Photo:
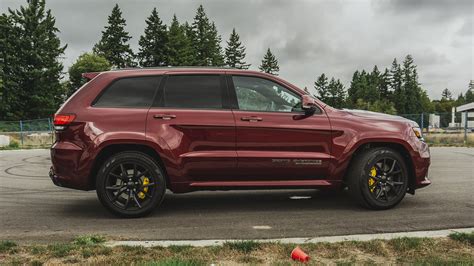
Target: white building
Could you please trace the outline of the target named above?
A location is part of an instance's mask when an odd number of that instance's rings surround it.
[[[456,107],[456,111],[459,112],[461,112],[462,115],[460,116],[462,117],[461,124],[460,126],[463,127],[465,126],[466,113],[467,111],[467,119],[468,119],[467,123],[467,127],[470,128],[474,128],[474,102],[473,102],[466,104]],[[473,83],[471,80],[471,84]]]

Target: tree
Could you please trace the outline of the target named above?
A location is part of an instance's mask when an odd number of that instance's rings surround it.
[[[192,24],[192,31],[188,32],[188,36],[191,36],[192,42],[195,52],[195,64],[199,66],[222,66],[224,63],[224,58],[222,54],[222,49],[220,45],[221,41],[221,38],[218,34],[217,29],[214,23],[210,21],[206,14],[202,5],[201,4],[198,8]]]
[[[250,65],[251,64],[247,64],[244,60],[246,55],[245,51],[245,47],[241,43],[239,35],[236,32],[234,27],[233,30],[227,42],[227,46],[225,49],[225,63],[226,65],[234,68],[243,69],[248,69]]]
[[[442,91],[442,99],[448,100],[452,100],[452,94],[450,90],[446,88]]]
[[[329,98],[328,78],[326,77],[324,73],[322,73],[317,79],[315,83],[314,81],[314,87],[317,93],[317,95],[316,95],[321,101],[326,102]]]
[[[132,37],[125,30],[126,22],[124,18],[122,18],[122,13],[117,3],[112,10],[111,14],[108,18],[108,24],[102,32],[101,40],[93,47],[93,52],[104,57],[115,67],[120,68],[135,66],[133,61],[134,55],[128,43]]]
[[[466,103],[469,103],[474,102],[474,94],[473,89],[468,89],[465,95],[465,99]]]
[[[147,26],[146,27],[144,33],[139,40],[139,51],[137,55],[140,65],[144,67],[163,66],[168,65],[168,53],[167,49],[168,45],[168,37],[167,26],[163,24],[159,16],[156,8],[154,8],[151,14],[146,21]]]
[[[82,73],[91,72],[98,72],[110,70],[111,66],[107,59],[102,56],[91,53],[85,53],[80,55],[74,64],[70,67],[68,72],[69,74],[69,80],[67,96],[71,95],[79,88],[86,83],[86,79],[82,78]]]
[[[391,89],[393,92],[391,101],[393,102],[397,111],[402,114],[405,113],[405,104],[406,100],[404,92],[403,93],[402,89],[403,80],[402,82],[403,75],[402,70],[395,57],[394,59],[390,70],[390,74],[389,79]]]
[[[339,79],[335,80],[335,78],[331,78],[331,79],[328,86],[329,96],[328,100],[326,103],[331,106],[337,108],[342,108],[345,102],[345,92],[343,84],[341,83]]]
[[[260,66],[259,65],[259,69],[263,72],[268,73],[274,75],[278,75],[279,69],[278,61],[271,51],[270,48],[268,48],[266,54],[265,54]]]
[[[421,88],[419,87],[418,76],[416,68],[416,65],[414,65],[414,61],[412,55],[407,55],[403,63],[403,81],[402,92],[404,95],[405,103],[403,113],[408,114],[418,114],[423,112],[421,104]]]
[[[13,27],[13,23],[10,16],[3,14],[0,17],[0,120],[7,120],[14,116],[13,111],[14,106],[17,102],[20,91],[17,80],[19,76],[18,71],[20,71],[19,64],[19,58],[17,55],[16,48],[18,47],[19,33],[18,29]]]
[[[168,32],[168,44],[167,48],[168,54],[168,64],[174,66],[191,66],[194,61],[194,56],[193,49],[191,43],[191,39],[187,36],[186,32],[189,25],[187,23],[184,25],[180,25],[176,15],[174,15]]]
[[[66,45],[62,46],[57,34],[59,30],[55,25],[55,19],[52,15],[50,10],[46,10],[44,0],[30,0],[26,6],[22,6],[19,10],[9,10],[9,15],[3,15],[0,24],[2,28],[0,33],[3,39],[3,34],[8,33],[8,42],[3,41],[6,45],[0,53],[11,52],[9,56],[2,55],[2,62],[7,64],[7,67],[2,66],[2,84],[4,88],[2,97],[9,105],[0,109],[8,109],[2,115],[4,119],[26,119],[42,118],[52,115],[61,103],[64,92],[59,80],[61,79],[63,66],[60,62],[60,57],[64,52]]]

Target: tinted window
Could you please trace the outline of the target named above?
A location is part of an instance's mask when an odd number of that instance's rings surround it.
[[[144,77],[124,78],[114,81],[104,92],[93,106],[104,107],[148,107],[151,105],[155,91],[159,85],[161,77],[153,76],[155,77]]]
[[[237,97],[239,108],[240,110],[255,111],[286,112],[291,112],[302,111],[301,104],[301,98],[297,94],[278,84],[269,80],[255,77],[237,76],[233,76],[233,81]]]
[[[220,76],[214,75],[194,75],[190,76],[169,76],[166,83],[164,91],[164,107],[185,108],[193,109],[197,108],[202,109],[221,109],[223,106],[222,93],[220,80]]]

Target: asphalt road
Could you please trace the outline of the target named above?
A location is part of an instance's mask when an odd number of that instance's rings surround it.
[[[167,194],[162,206],[149,217],[138,219],[119,219],[108,213],[100,204],[94,192],[81,192],[54,186],[47,175],[50,165],[49,150],[0,151],[0,239],[9,239],[30,242],[66,241],[77,235],[90,234],[102,234],[112,239],[149,240],[234,239],[307,237],[367,233],[393,232],[470,227],[474,227],[474,148],[432,148],[432,166],[429,173],[433,184],[416,192],[416,196],[408,195],[397,208],[385,211],[370,211],[357,207],[346,194],[333,195],[314,190],[239,191],[223,192],[198,192],[187,194]]]

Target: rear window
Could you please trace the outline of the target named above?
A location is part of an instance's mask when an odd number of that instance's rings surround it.
[[[149,76],[145,77],[141,77],[123,78],[115,81],[110,85],[104,91],[95,102],[92,106],[99,107],[123,107],[146,108],[150,106],[153,100],[154,94],[161,80],[161,76]]]
[[[221,80],[219,75],[179,75],[177,76],[169,76],[165,84],[163,103],[164,107],[197,109],[223,109],[223,98],[221,86]]]

